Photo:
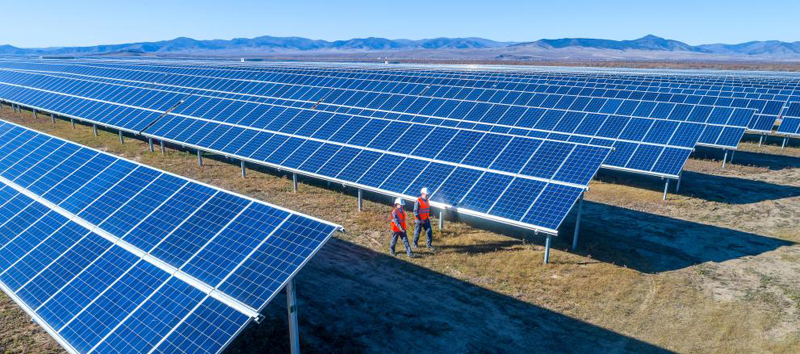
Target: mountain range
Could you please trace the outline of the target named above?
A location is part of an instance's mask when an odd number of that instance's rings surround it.
[[[650,35],[641,38],[632,40],[617,40],[582,38],[545,39],[529,42],[502,42],[473,37],[463,38],[440,38],[416,40],[378,38],[374,37],[332,41],[319,40],[297,37],[280,37],[264,36],[253,38],[238,38],[230,40],[199,40],[183,37],[163,41],[77,47],[35,48],[19,48],[8,45],[0,45],[0,55],[167,55],[171,54],[224,55],[363,55],[370,53],[380,53],[386,57],[425,58],[458,58],[530,60],[540,58],[588,58],[605,59],[644,58],[727,58],[800,59],[800,42],[758,41],[736,44],[709,44],[693,46],[682,42]]]

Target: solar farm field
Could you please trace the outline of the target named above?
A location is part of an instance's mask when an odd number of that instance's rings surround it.
[[[302,350],[306,352],[591,352],[595,351],[636,352],[795,352],[800,345],[800,226],[800,148],[794,139],[782,150],[781,140],[773,137],[760,147],[752,138],[740,143],[734,161],[721,169],[722,150],[700,149],[683,165],[681,192],[662,202],[662,183],[657,179],[644,179],[611,169],[602,171],[590,183],[584,199],[579,249],[569,251],[576,212],[570,213],[554,241],[549,265],[542,264],[543,238],[497,226],[451,221],[434,235],[438,252],[420,251],[417,259],[388,256],[388,198],[368,193],[363,212],[356,212],[356,191],[318,180],[302,179],[297,194],[293,193],[291,175],[266,169],[248,170],[247,178],[241,178],[238,164],[218,155],[207,154],[202,168],[193,152],[168,148],[166,155],[148,152],[147,140],[127,139],[120,145],[116,131],[102,131],[93,137],[91,125],[79,125],[73,130],[67,120],[34,119],[29,110],[18,116],[5,105],[0,113],[3,119],[151,166],[345,226],[348,232],[335,235],[297,277]],[[60,346],[5,295],[0,295],[0,350],[7,352],[61,352]],[[227,353],[288,352],[285,297],[280,293],[266,310],[260,324],[251,323],[227,348]]]

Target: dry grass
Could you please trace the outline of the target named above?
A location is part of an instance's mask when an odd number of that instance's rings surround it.
[[[661,202],[661,182],[630,175],[602,174],[587,193],[579,251],[568,253],[574,215],[565,222],[561,237],[556,238],[550,265],[542,265],[542,238],[521,239],[451,221],[442,232],[434,235],[439,252],[420,251],[422,258],[388,257],[386,223],[389,208],[379,196],[365,201],[364,212],[356,212],[354,191],[302,181],[298,195],[291,192],[291,180],[273,171],[249,171],[247,179],[240,179],[238,165],[207,157],[204,167],[198,167],[194,154],[169,150],[166,156],[148,152],[145,142],[129,139],[121,146],[113,133],[104,132],[96,139],[85,125],[73,131],[63,120],[52,126],[48,119],[15,118],[4,108],[3,118],[160,168],[342,224],[348,231],[330,242],[298,277],[302,347],[309,352],[438,352],[659,352],[664,351],[712,353],[762,352],[796,353],[800,347],[800,258],[800,231],[800,149],[744,144],[734,164],[722,171],[719,161],[701,153],[689,162],[680,195],[671,194],[669,202]],[[57,345],[4,296],[0,296],[0,348],[7,352],[45,352],[57,350]],[[250,327],[229,347],[230,352],[286,352],[285,298],[279,296],[265,311],[265,322]]]

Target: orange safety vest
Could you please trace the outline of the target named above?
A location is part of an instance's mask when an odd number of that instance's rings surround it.
[[[401,232],[406,229],[405,216],[405,212],[401,209],[395,208],[392,212],[390,217],[391,227],[393,232]],[[396,225],[394,221],[396,212],[397,213],[397,217],[400,221],[402,225],[402,229],[397,225]]]
[[[420,220],[428,220],[430,216],[430,205],[428,201],[420,197],[419,199],[418,197],[419,206],[420,204],[418,211]]]

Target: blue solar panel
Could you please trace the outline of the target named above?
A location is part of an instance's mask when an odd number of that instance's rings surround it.
[[[796,137],[800,135],[800,103],[794,103],[789,106],[784,116],[777,132],[783,134]]]
[[[20,305],[66,349],[72,352],[114,352],[125,353],[157,351],[218,352],[253,318],[325,242],[339,226],[301,215],[248,198],[227,192],[8,123],[0,122],[0,276],[0,288]]]

